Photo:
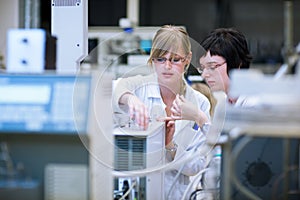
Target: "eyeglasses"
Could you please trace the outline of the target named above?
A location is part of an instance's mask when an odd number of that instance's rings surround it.
[[[170,63],[174,65],[177,65],[185,61],[186,59],[186,57],[173,57],[169,58],[161,57],[157,57],[159,58],[155,58],[151,59],[154,60],[152,61],[159,64],[163,64],[166,63],[166,62],[168,59]]]
[[[211,72],[218,68],[219,67],[225,64],[227,62],[225,61],[221,63],[210,63],[206,65],[204,65],[200,64],[200,67],[197,67],[198,72],[201,74],[202,74],[205,69],[211,71]]]

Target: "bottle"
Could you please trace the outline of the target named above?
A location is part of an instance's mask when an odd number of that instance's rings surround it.
[[[220,146],[216,146],[212,151],[212,157],[208,167],[208,171],[204,174],[204,180],[203,184],[204,190],[207,190],[212,191],[212,195],[215,197],[212,199],[218,199],[220,186],[221,165],[221,148]]]

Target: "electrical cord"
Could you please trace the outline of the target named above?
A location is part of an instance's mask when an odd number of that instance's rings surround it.
[[[136,181],[134,181],[126,192],[119,200],[124,200],[129,194],[132,190],[136,184]]]
[[[205,165],[204,169],[197,173],[198,174],[194,177],[193,181],[191,181],[187,187],[183,196],[182,199],[183,200],[185,199],[190,189],[199,178],[199,182],[201,180],[201,176],[206,172],[209,170],[210,170],[209,165],[212,159],[212,156],[208,156],[206,161],[207,161]],[[192,195],[191,193],[190,197]]]
[[[209,170],[209,168],[205,167],[207,168],[205,168],[199,172],[196,176],[193,181],[190,182],[185,191],[181,199],[182,200],[184,200],[185,199],[187,195],[190,190],[190,189],[193,185],[196,179],[197,180],[200,176],[204,175],[202,174]]]
[[[196,200],[197,194],[198,192],[202,192],[204,190],[202,189],[197,189],[191,193],[189,200]]]
[[[198,189],[194,191],[193,191],[190,196],[189,200],[220,200],[217,198],[212,197],[214,196],[207,196],[209,195],[201,196],[199,198],[198,194],[204,194],[206,193],[211,194],[211,193],[216,191],[216,189],[205,189],[207,190],[202,189]]]
[[[204,173],[210,169],[209,166],[208,168],[210,161],[211,163],[212,158],[211,156],[207,156],[206,162],[207,161],[204,167],[205,168],[196,174],[198,175],[195,175],[193,179],[188,185],[182,198],[182,200],[185,199],[190,189],[199,178],[199,181],[202,179],[200,178]],[[191,199],[191,195],[192,195],[191,193],[190,197]]]
[[[170,188],[167,195],[167,199],[169,199],[171,192],[173,189],[175,185],[175,184],[177,181],[184,167],[184,165],[182,165],[180,169],[178,171],[176,175]]]

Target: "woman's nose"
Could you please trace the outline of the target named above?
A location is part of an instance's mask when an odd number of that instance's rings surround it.
[[[171,69],[172,68],[172,64],[170,60],[166,60],[165,65],[166,70],[167,69]]]
[[[210,76],[209,70],[204,69],[201,75],[204,80],[205,78]]]

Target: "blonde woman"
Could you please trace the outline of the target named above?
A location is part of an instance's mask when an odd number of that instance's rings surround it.
[[[193,142],[205,140],[205,135],[201,129],[210,122],[210,105],[209,101],[205,96],[188,85],[184,78],[184,74],[189,66],[191,61],[192,56],[190,39],[188,34],[184,28],[170,25],[164,25],[156,33],[153,39],[151,51],[148,63],[154,69],[154,73],[146,76],[139,75],[132,77],[121,79],[116,86],[113,95],[113,107],[115,112],[127,112],[130,117],[141,127],[146,130],[149,125],[149,120],[152,115],[152,108],[158,106],[162,115],[160,119],[165,121],[165,142],[166,162],[174,162],[182,157],[190,148]],[[165,199],[181,199],[189,182],[189,177],[195,175],[203,168],[205,161],[205,157],[195,156],[194,160],[184,163],[184,166],[171,170],[165,171]],[[175,179],[179,170],[179,176]]]

